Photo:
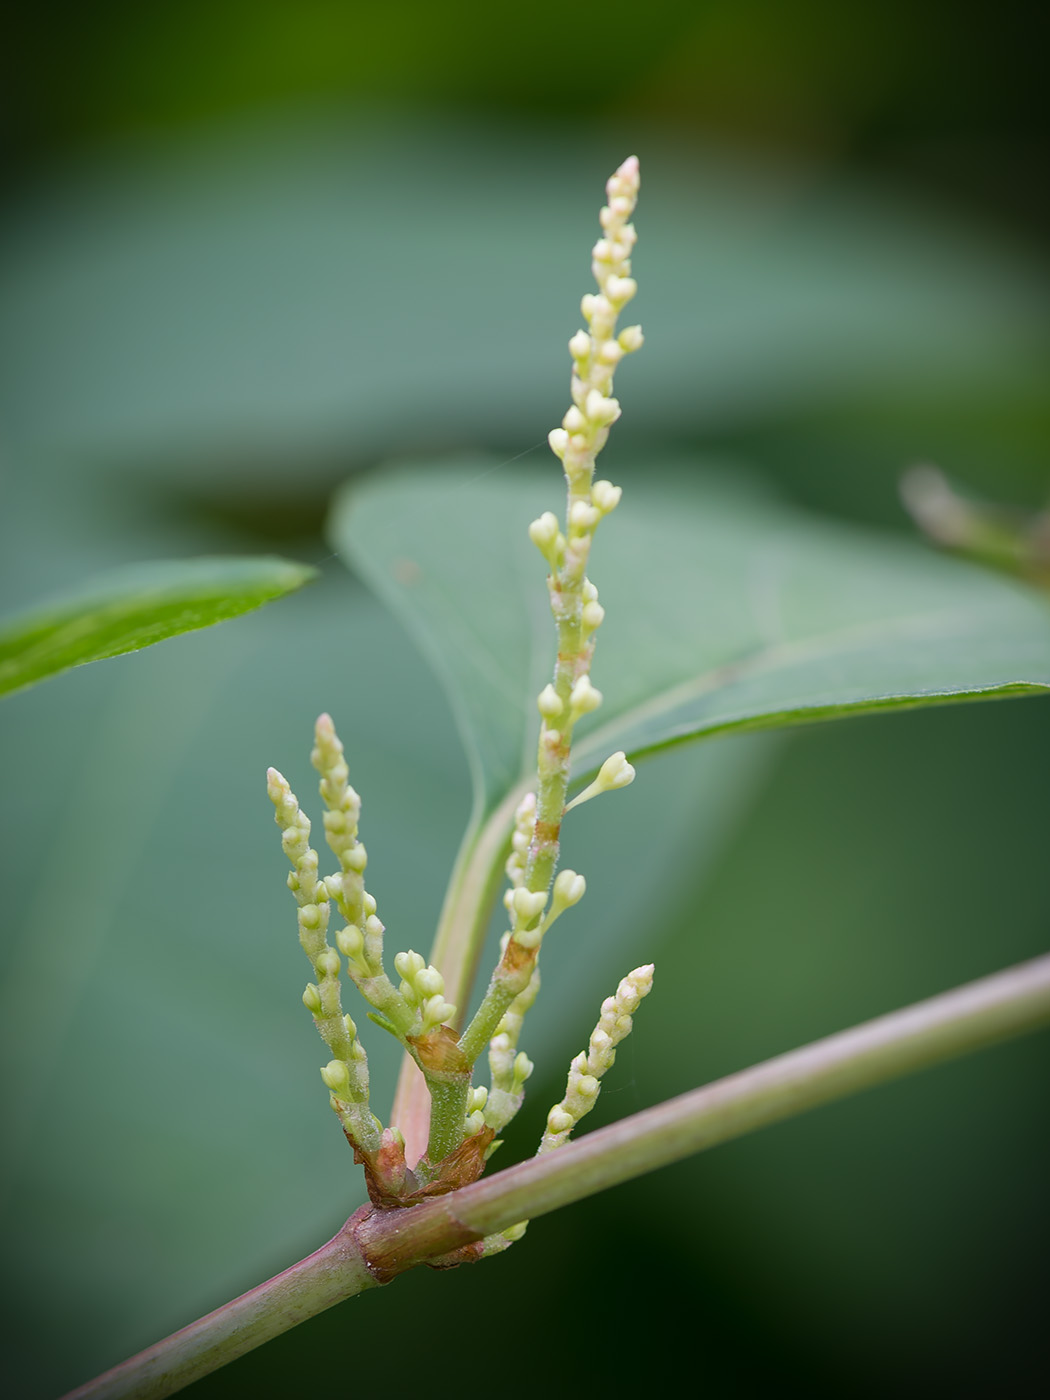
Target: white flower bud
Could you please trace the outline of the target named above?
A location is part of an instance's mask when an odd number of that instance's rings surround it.
[[[583,583],[582,592],[582,596],[585,602],[594,601],[598,599],[598,591],[595,585],[589,579],[585,578]]]
[[[570,434],[580,434],[586,429],[587,421],[582,411],[574,403],[566,412],[562,421],[563,428]]]
[[[321,906],[314,904],[308,904],[301,907],[299,911],[299,922],[304,928],[315,930],[321,927],[327,916],[327,906]]]
[[[441,995],[434,995],[426,1000],[423,1006],[423,1023],[424,1031],[453,1019],[456,1013],[456,1007],[445,1001]]]
[[[546,891],[530,891],[524,888],[518,888],[513,893],[513,908],[518,917],[524,922],[528,922],[540,915],[547,903],[548,895]]]
[[[609,757],[601,767],[594,781],[566,805],[565,813],[602,793],[624,787],[630,784],[636,775],[633,766],[627,761],[624,751],[619,751]]]
[[[548,442],[552,451],[559,459],[563,458],[568,447],[569,436],[565,429],[559,427],[551,430],[548,434]]]
[[[556,718],[563,710],[563,704],[552,684],[547,684],[538,696],[537,703],[540,714],[546,719]]]
[[[599,480],[593,485],[591,494],[594,505],[604,514],[608,514],[616,508],[622,497],[622,488],[617,486],[606,480]]]
[[[598,300],[596,295],[589,293],[583,296],[581,300],[581,312],[585,319],[590,322],[595,314],[596,304]]]
[[[629,785],[635,779],[636,771],[626,759],[624,751],[618,751],[609,757],[601,767],[595,781],[604,790],[615,790]]]
[[[615,366],[623,356],[625,352],[616,339],[604,342],[599,352],[599,359],[604,364]]]
[[[484,1109],[488,1096],[488,1088],[483,1085],[472,1089],[470,1095],[468,1102],[468,1107],[470,1112]]]
[[[374,937],[380,937],[385,931],[385,926],[373,913],[365,920],[364,927],[365,934]]]
[[[546,554],[557,539],[559,527],[557,518],[552,511],[547,511],[529,525],[529,537],[541,552]]]
[[[583,501],[575,501],[572,506],[569,515],[570,526],[575,530],[585,532],[592,529],[600,521],[602,512],[598,508]]]
[[[319,1015],[322,1010],[322,1006],[320,994],[318,987],[315,984],[311,983],[306,986],[302,995],[302,1000],[305,1007],[314,1015]]]
[[[639,350],[645,341],[640,325],[632,325],[621,331],[618,337],[618,343],[627,354]]]
[[[362,903],[364,912],[366,916],[374,915],[376,911],[376,900],[371,894],[366,891],[362,893]]]
[[[606,280],[605,290],[608,297],[616,306],[621,306],[634,297],[637,291],[637,283],[632,277],[620,277],[613,275]]]
[[[600,603],[594,601],[584,604],[581,615],[581,619],[584,629],[589,632],[596,630],[601,624],[604,619],[605,611]]]
[[[442,994],[444,990],[444,979],[441,973],[432,966],[428,966],[415,975],[414,982],[415,987],[421,997],[430,997]]]
[[[426,965],[422,956],[412,950],[396,953],[394,960],[394,966],[401,977],[409,981],[413,981]]]
[[[572,336],[568,344],[569,351],[575,360],[582,360],[591,353],[591,340],[589,335],[581,329]]]
[[[587,418],[593,423],[603,426],[609,425],[617,420],[621,413],[619,402],[614,398],[604,396],[596,389],[591,389],[586,400],[586,408]]]
[[[571,907],[581,900],[586,890],[586,881],[584,876],[568,869],[559,873],[554,883],[553,892],[555,904],[565,908]]]
[[[575,683],[570,694],[570,704],[574,713],[580,715],[592,712],[598,708],[602,702],[602,693],[591,684],[589,677],[585,675]]]

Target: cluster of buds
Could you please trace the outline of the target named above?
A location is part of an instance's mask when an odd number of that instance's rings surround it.
[[[474,1136],[486,1126],[486,1116],[484,1112],[488,1098],[489,1092],[487,1086],[479,1086],[470,1088],[467,1099],[464,1124],[464,1136],[469,1137]]]
[[[518,1032],[508,1039],[507,1018],[529,998],[542,939],[557,917],[583,897],[585,879],[571,870],[557,874],[575,725],[599,708],[604,698],[589,676],[597,633],[605,616],[596,588],[587,575],[587,565],[597,526],[620,504],[622,489],[605,480],[594,481],[595,462],[621,409],[612,392],[615,369],[624,355],[641,347],[642,333],[636,325],[616,334],[617,316],[636,293],[630,261],[637,234],[630,220],[640,187],[638,161],[631,156],[607,182],[608,201],[600,216],[602,235],[592,250],[592,268],[599,290],[584,297],[580,305],[588,329],[578,329],[570,339],[572,402],[560,426],[549,434],[550,447],[563,464],[568,491],[564,522],[549,510],[531,522],[528,535],[547,563],[551,610],[557,630],[557,658],[553,677],[536,698],[540,717],[536,792],[527,796],[517,810],[506,869],[510,887],[503,896],[510,922],[501,958],[482,1004],[459,1043],[472,1055],[489,1040],[494,1076],[487,1121],[497,1127],[522,1083],[513,1080]],[[630,782],[635,773],[621,752],[604,764],[595,782],[571,805]]]
[[[654,967],[650,964],[634,970],[620,982],[615,995],[603,1001],[599,1020],[591,1035],[587,1052],[580,1053],[571,1063],[564,1097],[548,1114],[546,1131],[539,1149],[541,1153],[550,1151],[568,1141],[573,1129],[594,1106],[600,1091],[600,1079],[615,1061],[615,1047],[631,1032],[633,1014],[652,987]]]
[[[513,1119],[523,1102],[524,1086],[534,1069],[533,1063],[525,1053],[517,1048],[524,1018],[536,999],[540,986],[539,966],[534,964],[527,987],[510,1003],[489,1045],[489,1063],[492,1087],[485,1113],[485,1121],[497,1134]],[[502,937],[501,952],[505,952],[511,936],[509,932]]]
[[[309,844],[311,825],[289,785],[278,771],[272,768],[267,773],[269,795],[275,807],[275,819],[282,831],[282,845],[294,869],[287,880],[298,904],[299,940],[313,967],[316,981],[307,984],[302,998],[333,1057],[322,1070],[322,1078],[330,1091],[332,1106],[352,1140],[365,1150],[375,1150],[379,1143],[380,1126],[368,1109],[369,1087],[367,1057],[351,1017],[342,1012],[339,976],[341,969],[339,952],[326,942],[330,916],[329,882],[318,878],[318,854]]]
[[[395,1129],[385,1131],[368,1110],[368,1064],[353,1021],[340,1005],[340,975],[344,968],[374,1011],[369,1016],[398,1038],[423,1072],[431,1100],[429,1147],[412,1180],[435,1183],[434,1172],[471,1137],[476,1164],[499,1143],[489,1140],[516,1115],[533,1065],[518,1045],[523,1020],[540,989],[538,958],[543,937],[563,912],[581,900],[587,882],[573,870],[558,871],[561,821],[570,808],[632,782],[635,771],[621,751],[605,761],[593,782],[566,806],[575,726],[602,705],[602,695],[589,678],[596,636],[606,614],[586,570],[598,525],[620,504],[621,488],[594,478],[596,459],[621,411],[612,387],[618,362],[643,344],[640,326],[617,331],[618,316],[637,290],[630,268],[636,233],[631,220],[639,189],[638,160],[632,156],[610,177],[591,262],[598,291],[582,297],[584,325],[569,340],[572,403],[548,442],[563,465],[569,494],[563,522],[548,510],[531,523],[528,534],[549,567],[548,587],[558,643],[554,675],[536,699],[540,717],[536,789],[521,800],[515,813],[504,900],[510,921],[490,986],[468,1027],[458,1037],[448,1024],[456,1015],[440,971],[412,949],[396,954],[397,988],[383,966],[384,928],[364,881],[368,853],[357,836],[362,802],[350,783],[342,745],[327,714],[318,719],[311,759],[320,776],[326,840],[340,868],[320,879],[317,853],[310,845],[311,825],[283,777],[271,768],[267,783],[292,869],[288,882],[298,904],[299,937],[315,972],[302,997],[333,1056],[320,1072],[347,1134],[364,1155],[381,1200],[400,1199],[407,1177],[403,1139]],[[615,1046],[631,1030],[631,1015],[652,985],[652,966],[632,972],[605,1003],[587,1050],[572,1062],[564,1099],[549,1114],[541,1152],[561,1144],[595,1101],[601,1077],[615,1059]],[[492,1088],[472,1086],[473,1065],[488,1043]],[[524,1222],[485,1242],[486,1249],[503,1247],[524,1232]],[[328,933],[333,904],[341,920],[330,947]]]
[[[505,864],[505,871],[511,887],[504,896],[505,904],[509,911],[513,890],[523,886],[525,874],[526,860],[534,829],[536,812],[536,793],[528,792],[519,804],[515,812],[514,827],[511,840],[511,853]]]
[[[550,449],[562,460],[571,488],[582,475],[589,484],[594,458],[605,444],[611,424],[620,417],[620,405],[611,392],[615,368],[624,355],[640,348],[644,340],[639,326],[631,326],[616,335],[616,321],[623,307],[633,298],[638,288],[631,274],[631,253],[638,234],[629,221],[636,203],[640,183],[637,157],[627,159],[606,183],[608,202],[599,215],[603,233],[592,249],[592,271],[600,291],[583,296],[580,309],[588,328],[577,330],[568,343],[573,362],[572,403],[560,426],[549,434]]]
[[[421,955],[410,950],[396,954],[394,961],[396,970],[403,979],[398,990],[408,1005],[419,1010],[422,1023],[419,1033],[424,1033],[445,1022],[453,1019],[457,1008],[444,999],[445,984],[443,976],[434,966],[426,964]]]

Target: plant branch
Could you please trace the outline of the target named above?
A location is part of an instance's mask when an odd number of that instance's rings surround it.
[[[806,1110],[1050,1023],[1050,954],[797,1049],[639,1113],[548,1154],[541,1155],[418,1208],[395,1229],[393,1223],[374,1217],[364,1227],[371,1264],[383,1272],[401,1268],[400,1260],[418,1260],[417,1249],[441,1251],[548,1212],[649,1171]]]
[[[71,1392],[65,1400],[118,1400],[123,1396],[137,1400],[161,1400],[289,1329],[341,1301],[374,1286],[379,1281],[371,1274],[348,1224],[318,1250],[281,1273]]]
[[[284,1330],[367,1287],[512,1226],[754,1130],[875,1085],[1050,1024],[1050,954],[807,1045],[683,1095],[461,1189],[409,1209],[359,1213],[321,1250],[277,1277],[73,1393],[69,1400],[165,1396]]]

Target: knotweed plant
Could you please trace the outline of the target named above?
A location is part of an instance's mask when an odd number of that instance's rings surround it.
[[[595,477],[597,459],[622,409],[611,391],[618,363],[644,342],[639,325],[616,331],[620,314],[637,291],[630,264],[637,233],[631,221],[639,190],[639,162],[632,156],[610,177],[591,264],[598,290],[583,297],[580,308],[586,325],[570,338],[572,403],[548,441],[563,467],[568,496],[562,520],[548,510],[528,526],[528,535],[548,567],[547,586],[555,636],[553,675],[537,697],[540,724],[535,783],[515,811],[504,899],[508,925],[485,996],[469,1024],[458,1029],[457,1008],[446,1000],[443,972],[411,948],[393,956],[394,980],[385,970],[385,929],[364,881],[368,853],[357,835],[361,808],[332,719],[326,713],[317,720],[312,758],[324,803],[324,837],[339,868],[322,878],[318,851],[310,845],[311,823],[280,772],[269,769],[268,788],[292,870],[287,881],[297,903],[299,940],[314,971],[302,997],[332,1057],[320,1071],[334,1111],[364,1172],[374,1208],[404,1208],[475,1181],[520,1107],[533,1064],[518,1044],[526,1016],[540,989],[540,949],[553,924],[585,895],[585,877],[570,869],[558,870],[564,813],[599,794],[630,784],[636,772],[622,751],[611,754],[594,781],[568,803],[574,733],[603,702],[590,676],[604,610],[587,570],[601,521],[621,503],[621,488]],[[370,1008],[367,1017],[395,1037],[422,1074],[430,1102],[427,1150],[416,1157],[397,1123],[385,1128],[370,1108],[367,1056],[355,1023],[342,1006],[341,977],[346,976]],[[572,1062],[565,1098],[551,1109],[540,1152],[563,1145],[598,1097],[601,1076],[613,1065],[616,1044],[631,1030],[631,1014],[653,985],[651,965],[633,970],[605,1004],[586,1052]],[[520,1224],[459,1251],[464,1260],[503,1248],[524,1229]],[[475,1084],[479,1062],[487,1049],[488,1083]]]
[[[291,870],[287,881],[297,907],[298,936],[312,971],[301,997],[328,1051],[320,1073],[334,1113],[365,1176],[369,1199],[328,1243],[299,1263],[74,1392],[78,1396],[162,1396],[172,1393],[305,1318],[421,1264],[449,1268],[504,1250],[523,1235],[528,1219],[777,1119],[1050,1021],[1050,958],[1042,958],[810,1045],[571,1141],[574,1130],[591,1108],[654,978],[652,964],[635,967],[604,1002],[585,1048],[571,1062],[563,1097],[550,1109],[536,1155],[503,1171],[481,1174],[521,1106],[533,1066],[523,1042],[529,1010],[539,994],[541,948],[556,923],[586,895],[584,874],[559,867],[565,813],[635,779],[625,751],[617,751],[583,769],[595,779],[569,801],[575,739],[601,705],[599,636],[602,627],[600,526],[621,503],[621,488],[596,477],[596,462],[621,411],[612,387],[620,360],[642,347],[641,328],[616,324],[637,290],[631,271],[640,167],[632,156],[610,178],[592,265],[597,288],[580,303],[584,325],[570,337],[572,403],[548,441],[564,472],[568,498],[561,518],[551,510],[521,524],[543,559],[552,620],[552,675],[537,697],[539,731],[534,784],[497,811],[499,828],[490,844],[471,847],[477,868],[469,879],[454,874],[432,961],[411,947],[391,953],[376,901],[365,884],[369,857],[359,835],[362,808],[334,722],[326,713],[316,723],[312,761],[320,779],[326,875],[310,818],[279,771],[269,769],[268,789]],[[473,1018],[463,1016],[469,991],[464,946],[483,931],[492,879],[505,857],[505,928],[496,965]],[[357,997],[377,1030],[398,1040],[408,1064],[387,1126],[373,1109]],[[971,680],[950,693],[975,699],[990,689]],[[1041,610],[1025,634],[1046,641]],[[908,704],[949,691],[899,692]],[[1001,689],[1024,689],[1007,675]]]

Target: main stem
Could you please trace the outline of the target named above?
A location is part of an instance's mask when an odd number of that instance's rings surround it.
[[[407,1210],[375,1211],[352,1219],[332,1241],[290,1269],[70,1394],[69,1400],[105,1400],[126,1396],[158,1400],[333,1304],[409,1268],[532,1217],[539,1216],[654,1169],[820,1105],[1050,1023],[1050,959],[1047,955],[824,1039],[681,1096],[452,1193]]]

